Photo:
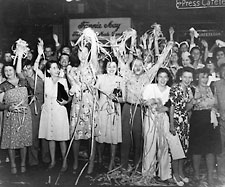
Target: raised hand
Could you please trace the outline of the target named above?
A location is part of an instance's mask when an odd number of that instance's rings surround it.
[[[208,48],[208,44],[206,40],[201,40],[201,44],[206,48]]]

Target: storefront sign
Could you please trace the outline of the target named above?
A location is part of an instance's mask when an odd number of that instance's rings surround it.
[[[188,9],[201,8],[218,7],[225,7],[225,0],[176,0],[176,5],[177,9]]]
[[[197,32],[199,33],[199,37],[219,37],[224,35],[223,31],[217,30],[198,30]]]
[[[84,29],[88,27],[92,28],[93,30],[99,34],[99,36],[100,36],[108,38],[111,36],[118,36],[122,35],[123,31],[131,27],[131,19],[129,18],[96,18],[94,19],[72,19],[69,21],[70,33],[70,40],[72,40],[77,38],[77,32],[78,30],[82,31]]]

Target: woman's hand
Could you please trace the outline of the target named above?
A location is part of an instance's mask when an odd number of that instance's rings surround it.
[[[16,104],[13,104],[9,106],[8,109],[11,113],[12,112],[16,109]]]
[[[113,100],[117,100],[117,96],[116,98],[115,94],[112,93],[108,95],[109,99]]]
[[[171,134],[175,136],[176,135],[176,131],[173,124],[170,124],[170,129],[169,130]]]
[[[69,102],[63,99],[62,100],[62,101],[57,100],[57,102],[61,105],[65,105]]]

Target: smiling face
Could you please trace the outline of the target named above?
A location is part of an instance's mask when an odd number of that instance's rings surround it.
[[[59,68],[57,63],[52,63],[50,67],[51,68],[47,70],[48,72],[51,76],[51,77],[55,77],[59,76],[59,71],[60,73]]]
[[[26,77],[31,77],[35,74],[34,73],[33,69],[31,65],[26,65],[23,70],[24,73]]]
[[[199,78],[198,83],[198,85],[203,86],[207,86],[208,80],[208,74],[206,73],[200,73],[198,77]]]
[[[177,63],[178,61],[178,54],[176,52],[172,52],[170,59],[172,63]]]
[[[186,56],[183,56],[182,59],[182,63],[183,67],[190,67],[191,63],[191,61],[190,57]]]
[[[11,66],[5,66],[4,68],[4,72],[6,79],[10,79],[8,80],[13,79],[16,77],[16,73],[14,68]]]
[[[107,74],[111,75],[115,75],[117,71],[117,64],[114,62],[108,62],[106,68]]]
[[[194,61],[198,61],[200,59],[201,55],[201,53],[199,49],[195,49],[191,52],[192,58],[193,56]]]
[[[180,47],[181,54],[182,53],[187,52],[188,51],[188,47],[184,42]]]
[[[168,74],[166,72],[163,72],[159,73],[157,77],[158,82],[158,86],[159,85],[163,87],[166,86],[167,83],[169,79]]]
[[[133,61],[133,67],[132,68],[135,75],[141,75],[142,74],[144,69],[143,68],[143,62],[141,60],[137,59]]]
[[[11,53],[8,53],[8,52],[4,54],[4,60],[7,62],[11,62],[12,61],[12,57]]]
[[[225,57],[225,55],[223,51],[218,51],[216,54],[216,59],[218,60]]]
[[[69,56],[68,56],[64,54],[65,55],[61,55],[60,60],[59,62],[62,67],[65,68],[69,65]]]
[[[182,76],[181,74],[181,84],[182,82],[185,86],[189,86],[193,80],[193,74],[190,72],[184,71],[186,72],[183,72]]]

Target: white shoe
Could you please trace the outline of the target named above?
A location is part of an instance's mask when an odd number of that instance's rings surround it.
[[[189,183],[189,178],[185,177],[183,179],[180,175],[180,179],[185,183]]]
[[[173,178],[174,182],[178,185],[176,186],[184,186],[184,182],[182,181],[177,181],[174,175],[173,174]]]

